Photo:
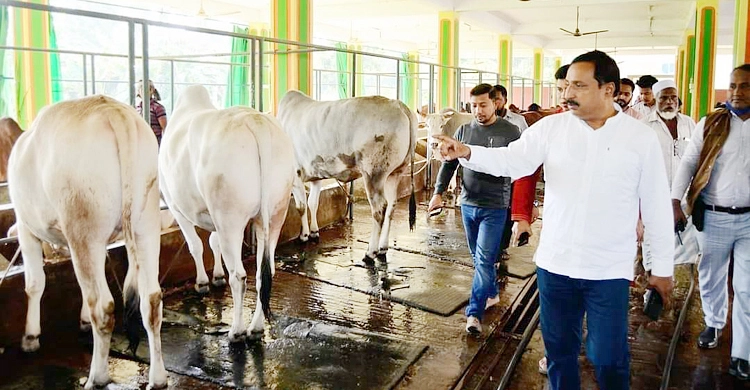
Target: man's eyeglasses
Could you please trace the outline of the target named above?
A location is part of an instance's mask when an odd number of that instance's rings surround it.
[[[679,101],[679,97],[677,96],[660,96],[659,99],[660,102],[665,102],[670,101],[677,102]]]

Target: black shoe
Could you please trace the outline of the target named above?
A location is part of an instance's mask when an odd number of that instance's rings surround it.
[[[739,380],[743,381],[747,381],[750,377],[750,371],[749,364],[747,360],[735,358],[731,358],[730,363],[729,374],[735,377]]]
[[[722,331],[712,327],[707,327],[699,336],[698,341],[698,346],[701,348],[710,349],[717,348],[719,340]]]

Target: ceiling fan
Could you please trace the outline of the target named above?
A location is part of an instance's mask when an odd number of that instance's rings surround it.
[[[211,14],[207,13],[204,9],[203,0],[200,0],[200,5],[198,10],[195,15],[197,17],[203,18],[207,18],[219,16],[224,16],[228,15],[237,14],[241,12],[239,11],[235,11],[223,13]]]
[[[581,33],[579,29],[579,8],[577,5],[576,10],[576,27],[575,32],[572,32],[568,30],[561,28],[559,29],[575,37],[578,37],[593,34],[608,32],[610,30],[601,30],[597,31],[585,32]]]

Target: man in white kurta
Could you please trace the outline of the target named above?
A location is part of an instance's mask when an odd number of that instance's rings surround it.
[[[570,112],[546,117],[527,129],[519,139],[505,148],[486,148],[464,145],[449,137],[441,137],[440,154],[447,159],[457,159],[467,168],[497,176],[523,177],[530,174],[542,163],[545,168],[546,188],[544,225],[535,257],[540,298],[542,332],[548,361],[548,376],[551,389],[580,389],[579,360],[584,312],[588,323],[587,357],[594,364],[599,387],[604,390],[629,389],[629,357],[627,336],[628,322],[629,282],[633,277],[632,261],[636,252],[636,225],[640,206],[644,222],[653,228],[647,230],[654,246],[654,266],[649,281],[666,301],[671,294],[674,255],[672,217],[666,173],[657,138],[653,131],[633,118],[614,109],[614,97],[618,95],[620,76],[616,63],[603,52],[595,51],[578,56],[567,71],[565,95]]]

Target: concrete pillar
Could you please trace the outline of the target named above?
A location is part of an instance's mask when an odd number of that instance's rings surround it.
[[[695,59],[696,45],[695,32],[692,30],[687,30],[685,37],[685,60],[683,64],[683,83],[680,89],[681,98],[683,102],[683,113],[689,116],[692,114],[694,87],[695,69]]]
[[[739,66],[750,62],[750,5],[748,4],[748,0],[735,0],[736,4],[735,12],[734,45],[734,65]]]
[[[273,49],[271,44],[266,42],[263,46],[263,60],[264,67],[262,77],[260,84],[255,87],[255,91],[253,91],[255,99],[261,99],[264,103],[264,111],[271,111],[272,107],[274,106],[272,100],[272,81],[274,78],[274,67],[269,65],[273,60],[273,55],[269,54]],[[249,34],[255,36],[270,37],[272,33],[270,26],[267,24],[256,23],[249,26]]]
[[[706,115],[713,108],[714,94],[713,82],[715,65],[718,7],[718,0],[698,0],[696,6],[697,11],[696,18],[696,39],[694,89],[693,98],[692,117],[696,120]]]
[[[274,76],[273,83],[273,99],[274,111],[277,103],[288,90],[296,89],[310,95],[312,91],[312,54],[303,47],[283,44],[279,44],[275,46],[276,53],[273,57]],[[308,43],[312,42],[312,0],[272,0],[272,15],[273,37],[280,39]],[[295,51],[286,55],[287,50]]]
[[[401,99],[411,110],[416,111],[419,107],[418,85],[419,81],[419,65],[415,62],[409,62],[403,61],[401,64]],[[403,54],[403,59],[411,61],[419,61],[419,52],[414,51]]]
[[[542,106],[543,69],[544,61],[544,56],[542,48],[535,48],[533,54],[533,79],[534,79],[532,103],[536,103]]]
[[[451,11],[439,12],[439,51],[438,64],[442,66],[458,67],[459,39],[459,22],[458,13]],[[438,110],[449,107],[459,109],[457,98],[457,71],[453,69],[441,67],[438,69],[437,98]]]
[[[685,77],[684,73],[685,51],[685,45],[678,46],[676,57],[675,66],[675,82],[678,88],[678,94],[682,100],[683,86],[683,82]],[[683,103],[684,105],[684,98]]]
[[[500,84],[509,84],[510,76],[512,73],[512,39],[511,35],[506,35],[504,34],[499,36],[498,42],[499,46],[498,61],[498,72],[500,76]],[[511,85],[505,85],[509,92],[513,89]]]

